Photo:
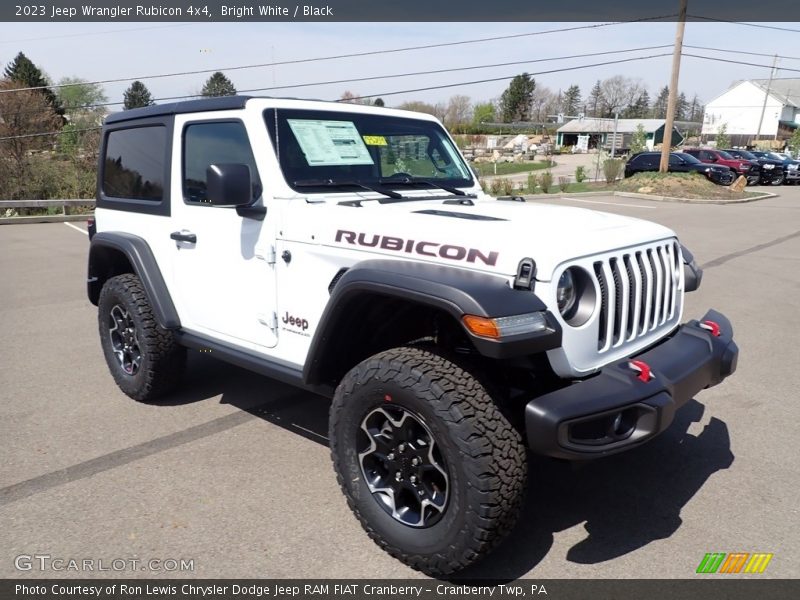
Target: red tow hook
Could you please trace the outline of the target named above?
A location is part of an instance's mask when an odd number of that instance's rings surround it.
[[[704,329],[709,330],[714,337],[720,337],[720,326],[715,321],[707,320],[702,322],[699,326]]]
[[[654,378],[654,376],[651,372],[651,369],[649,365],[643,361],[639,360],[630,360],[628,366],[633,370],[640,374],[636,378],[645,383]]]

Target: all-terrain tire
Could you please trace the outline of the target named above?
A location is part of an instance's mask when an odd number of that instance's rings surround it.
[[[513,428],[475,377],[450,360],[425,348],[402,347],[380,353],[355,366],[342,380],[335,393],[330,414],[329,433],[332,458],[339,483],[350,507],[370,537],[388,553],[414,568],[434,576],[446,575],[462,569],[488,553],[513,528],[521,509],[527,473],[526,450],[520,433]],[[367,416],[382,408],[386,411],[407,411],[423,424],[434,441],[448,474],[448,502],[434,523],[426,527],[411,526],[398,520],[380,503],[367,484],[359,453],[364,451],[359,442]]]
[[[124,393],[137,401],[148,402],[156,400],[174,389],[180,381],[186,363],[186,349],[177,344],[171,331],[162,328],[158,323],[140,280],[132,273],[113,277],[106,281],[101,291],[98,304],[98,325],[103,353],[114,380]],[[132,350],[128,351],[119,350],[124,343],[129,343]],[[130,327],[122,328],[121,321]],[[132,355],[136,357],[136,361],[130,359]]]

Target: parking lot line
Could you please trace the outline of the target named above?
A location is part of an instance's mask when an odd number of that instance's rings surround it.
[[[64,222],[64,226],[65,225],[88,236],[88,231],[83,229],[68,222]]]
[[[573,198],[563,197],[562,200],[578,202],[594,204],[607,205],[622,207],[627,207],[649,209],[655,209],[659,207],[653,206],[641,205],[625,203],[618,203],[599,201],[584,199],[577,199]]]

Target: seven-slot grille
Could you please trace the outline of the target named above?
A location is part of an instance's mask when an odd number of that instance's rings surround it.
[[[681,261],[679,244],[673,240],[644,247],[594,262],[594,273],[599,285],[601,302],[599,320],[598,351],[602,353],[643,336],[678,317],[682,298],[679,291]]]

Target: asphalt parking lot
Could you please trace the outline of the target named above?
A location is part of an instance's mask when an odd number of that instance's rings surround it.
[[[18,556],[47,555],[54,558],[102,561],[107,566],[114,560],[192,560],[192,571],[122,570],[93,575],[289,578],[421,577],[375,547],[352,517],[336,484],[326,445],[326,400],[194,353],[183,390],[161,405],[136,404],[118,390],[107,370],[99,346],[94,309],[85,296],[86,235],[69,225],[57,224],[0,226],[0,436],[3,459],[0,463],[0,577],[81,577],[93,573],[43,570],[35,559],[28,570],[19,570]],[[709,306],[724,312],[733,322],[741,351],[738,372],[723,385],[700,393],[681,410],[669,431],[639,450],[578,467],[544,459],[532,460],[527,500],[519,526],[493,555],[463,575],[471,577],[616,578],[691,577],[706,552],[769,552],[775,555],[762,577],[800,577],[800,466],[797,434],[800,418],[797,385],[800,279],[800,187],[783,187],[778,198],[730,206],[674,204],[610,197],[564,199],[557,202],[653,220],[673,228],[706,270],[701,290],[687,296],[686,318],[699,317]]]

